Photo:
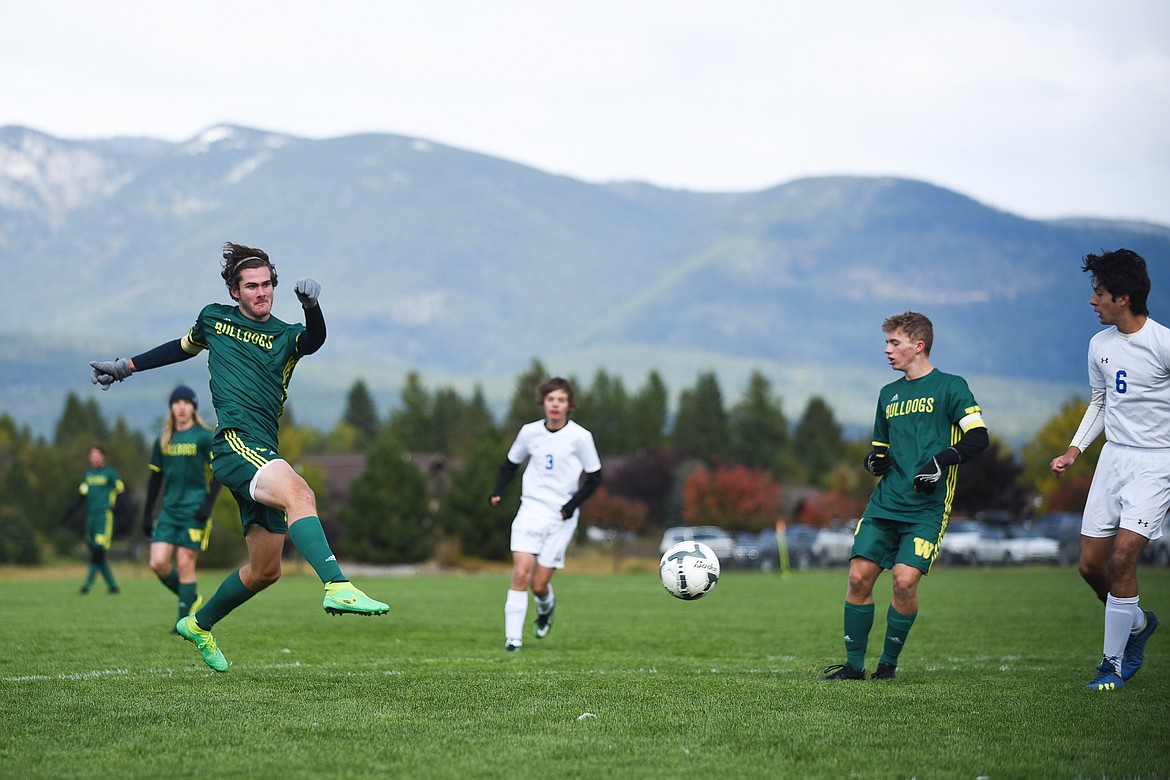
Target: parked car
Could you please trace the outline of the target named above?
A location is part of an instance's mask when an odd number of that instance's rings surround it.
[[[1057,541],[1059,545],[1059,562],[1063,564],[1069,564],[1077,562],[1079,558],[1082,514],[1074,512],[1051,512],[1040,516],[1031,524],[1031,528],[1040,534]]]
[[[733,554],[736,567],[749,569],[760,568],[761,549],[758,535],[746,532],[740,532],[735,535],[735,545]]]
[[[854,531],[850,529],[820,529],[812,545],[812,554],[822,565],[834,565],[847,564],[849,560],[854,537]]]
[[[978,521],[967,518],[956,518],[952,517],[949,521],[940,546],[939,558],[943,563],[962,564],[973,564],[977,562],[976,555],[976,548],[980,545],[982,536],[989,527]]]
[[[789,568],[801,570],[818,565],[819,560],[813,550],[814,543],[818,534],[817,528],[804,524],[787,524],[785,532]],[[780,550],[775,529],[765,529],[754,537],[752,548],[755,554],[753,565],[766,572],[780,568]]]
[[[721,562],[730,562],[734,560],[735,554],[735,539],[725,530],[715,526],[679,526],[669,528],[664,532],[659,549],[660,555],[675,544],[684,541],[697,541],[709,546]]]
[[[1055,564],[1059,561],[1060,547],[1057,541],[1018,525],[1013,526],[988,526],[980,535],[979,543],[975,548],[975,562],[980,563],[995,563],[1004,564],[1046,562]]]

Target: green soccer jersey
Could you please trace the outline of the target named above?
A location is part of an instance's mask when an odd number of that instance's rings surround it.
[[[928,495],[914,491],[913,481],[919,469],[935,455],[958,442],[965,430],[984,426],[980,410],[964,378],[935,370],[915,380],[899,379],[883,387],[879,394],[873,434],[873,446],[888,445],[892,464],[890,470],[878,481],[863,516],[910,522],[941,522],[950,515],[959,466],[947,467],[935,493]]]
[[[108,547],[113,533],[113,511],[118,495],[126,490],[118,472],[111,467],[106,466],[100,469],[87,470],[79,487],[80,494],[85,496],[87,536],[101,546]]]
[[[207,497],[210,483],[212,436],[210,431],[198,424],[185,431],[174,431],[166,450],[162,450],[160,438],[155,440],[149,467],[151,471],[162,474],[164,484],[162,510],[172,521],[183,522],[192,527],[202,527],[206,521],[195,521],[195,514]]]
[[[301,355],[297,352],[296,339],[305,329],[304,324],[290,324],[273,317],[264,322],[247,319],[237,306],[210,303],[200,312],[194,325],[182,341],[182,348],[191,355],[208,349],[209,384],[218,419],[217,430],[234,429],[245,431],[274,451],[278,450],[279,419],[282,414],[292,373]]]

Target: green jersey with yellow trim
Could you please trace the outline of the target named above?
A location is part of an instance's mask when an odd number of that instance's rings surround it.
[[[82,482],[79,487],[79,493],[85,497],[87,535],[92,539],[96,537],[107,547],[113,533],[113,511],[119,494],[125,491],[125,487],[117,470],[109,466],[98,469],[90,469],[86,471]]]
[[[173,432],[165,452],[159,439],[155,440],[149,465],[150,471],[161,473],[163,478],[163,494],[162,511],[173,521],[182,522],[192,527],[202,527],[206,521],[197,521],[194,516],[208,496],[211,472],[212,433],[198,424],[187,430]]]
[[[289,381],[300,356],[295,342],[306,327],[302,324],[291,324],[272,317],[262,323],[245,317],[237,306],[210,304],[203,308],[189,332],[182,340],[182,349],[192,355],[204,349],[208,350],[209,385],[218,420],[217,430],[234,429],[245,431],[274,450],[278,450],[279,419],[283,413]]]
[[[910,522],[925,521],[941,522],[950,515],[959,466],[947,467],[936,491],[930,495],[914,491],[913,481],[920,468],[936,455],[959,441],[964,431],[985,426],[980,409],[964,378],[933,369],[929,374],[913,380],[902,378],[883,387],[879,394],[873,433],[873,446],[888,445],[892,464],[890,469],[879,481],[871,495],[863,516]]]

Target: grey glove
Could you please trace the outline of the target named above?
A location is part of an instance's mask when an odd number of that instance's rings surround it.
[[[320,284],[311,278],[302,278],[295,283],[294,290],[299,301],[304,308],[311,308],[316,305],[320,292]]]
[[[119,358],[113,361],[98,361],[90,362],[92,383],[100,385],[103,391],[108,390],[114,381],[123,381],[133,373],[128,358]]]

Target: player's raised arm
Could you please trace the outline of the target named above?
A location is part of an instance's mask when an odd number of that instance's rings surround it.
[[[319,283],[310,278],[302,278],[296,282],[294,289],[295,293],[305,312],[306,330],[297,338],[297,348],[299,353],[303,355],[313,354],[320,349],[326,338],[326,325],[318,301],[321,289]]]
[[[123,381],[135,372],[147,370],[187,360],[198,353],[190,353],[183,349],[181,339],[176,339],[132,358],[121,358],[111,361],[90,361],[92,383],[101,386],[102,390],[107,390],[116,381]]]

